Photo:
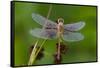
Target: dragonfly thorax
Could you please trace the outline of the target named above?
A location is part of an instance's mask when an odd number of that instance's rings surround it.
[[[64,26],[62,22],[59,22],[57,26],[57,31],[59,35],[59,36],[63,34],[64,28]]]
[[[57,25],[58,32],[62,34],[63,32],[64,27],[63,22],[64,24],[64,19],[63,18],[59,18],[58,21],[58,27]]]

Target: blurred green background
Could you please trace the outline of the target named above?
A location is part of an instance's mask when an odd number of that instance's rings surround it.
[[[96,7],[90,6],[80,6],[64,5],[52,4],[52,10],[49,19],[53,21],[55,21],[59,18],[57,17],[62,17],[64,20],[65,21],[64,24],[72,23],[80,21],[84,21],[86,22],[86,26],[81,30],[80,31],[84,36],[85,37],[84,40],[76,42],[65,42],[65,43],[69,49],[68,50],[65,55],[62,56],[62,63],[66,63],[81,62],[85,62],[96,61]],[[36,42],[37,38],[32,36],[29,32],[32,29],[37,28],[41,28],[41,26],[32,19],[32,12],[37,13],[45,17],[46,17],[50,6],[50,4],[35,3],[19,2],[13,2],[16,4],[14,5],[15,11],[15,23],[14,21],[15,27],[15,43],[14,48],[15,52],[14,54],[15,66],[18,66],[27,65],[29,59],[30,53],[29,55],[29,50],[30,46]],[[54,64],[54,58],[53,54],[56,52],[56,48],[55,43],[56,45],[56,40],[49,40],[45,43],[44,47],[45,51],[44,52],[44,56],[41,60],[37,60],[33,65],[48,64]],[[39,43],[40,44],[42,43],[43,39],[41,39]]]

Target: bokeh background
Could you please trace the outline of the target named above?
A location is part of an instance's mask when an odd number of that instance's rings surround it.
[[[86,25],[85,26],[82,30],[78,31],[81,32],[84,36],[84,40],[76,42],[65,42],[66,46],[67,48],[68,46],[68,51],[62,57],[62,63],[68,63],[85,62],[91,62],[96,61],[97,55],[96,50],[97,45],[96,40],[97,42],[96,34],[97,36],[96,30],[97,26],[96,17],[96,9],[98,9],[94,6],[88,6],[66,5],[56,4],[52,4],[52,10],[49,19],[53,21],[55,21],[59,18],[57,17],[62,17],[64,20],[65,21],[64,24],[74,23],[80,21],[85,21]],[[37,3],[19,2],[14,2],[14,7],[15,13],[14,11],[15,17],[15,23],[14,21],[15,29],[15,39],[14,50],[14,54],[15,66],[23,66],[28,64],[29,57],[30,55],[29,50],[33,43],[34,45],[37,40],[37,38],[32,36],[29,32],[31,29],[38,28],[42,28],[42,26],[35,22],[32,18],[32,12],[37,13],[45,17],[47,16],[48,11],[51,4]],[[56,46],[57,40],[48,40],[43,47],[44,47],[44,57],[40,60],[36,60],[34,64],[33,65],[55,64],[54,63],[54,56],[53,56],[56,51]],[[40,39],[39,45],[40,44],[41,44],[43,40],[44,39]]]

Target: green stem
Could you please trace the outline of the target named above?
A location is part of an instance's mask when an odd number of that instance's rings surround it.
[[[42,47],[46,41],[48,39],[44,40],[44,42],[43,42],[38,50],[37,49],[36,47],[38,43],[38,40],[36,43],[33,49],[29,60],[28,65],[32,65],[32,64],[35,60]],[[47,16],[47,20],[49,17],[52,9],[52,5],[50,5],[49,10]],[[45,25],[47,22],[46,20]]]
[[[38,43],[38,41],[36,42],[31,54],[28,64],[28,65],[32,65],[34,62],[38,54],[42,48],[42,47],[46,41],[45,39],[40,46],[38,50],[36,47]]]
[[[32,65],[35,55],[35,54],[37,50],[36,45],[37,47],[38,42],[38,40],[35,44],[33,49],[32,50],[32,54],[31,52],[30,58],[28,64],[28,65]]]
[[[38,54],[42,48],[44,44],[47,40],[44,40],[43,42],[37,51],[34,58],[33,59],[33,64]]]

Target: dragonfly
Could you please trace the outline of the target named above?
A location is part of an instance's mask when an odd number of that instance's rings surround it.
[[[39,38],[44,39],[48,39],[52,40],[53,39],[57,39],[57,37],[59,37],[63,39],[65,41],[74,42],[75,41],[79,41],[84,39],[84,36],[79,32],[78,31],[82,29],[85,25],[85,22],[84,21],[80,21],[75,23],[68,24],[64,24],[64,19],[62,18],[58,18],[57,23],[48,19],[45,17],[41,15],[36,13],[32,13],[32,18],[34,21],[42,26],[42,28],[35,28],[31,30],[30,31],[31,35],[36,37]]]

